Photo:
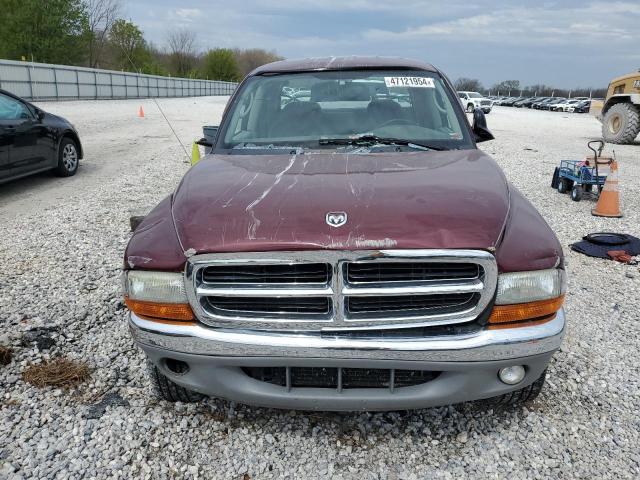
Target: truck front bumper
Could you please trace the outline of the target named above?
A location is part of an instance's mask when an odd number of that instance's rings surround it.
[[[522,388],[534,382],[544,371],[553,353],[560,347],[565,327],[565,314],[561,309],[553,320],[534,326],[479,331],[469,334],[418,338],[356,339],[310,334],[285,334],[216,329],[199,325],[178,325],[153,322],[131,314],[130,327],[134,339],[154,364],[172,381],[194,391],[243,403],[277,408],[338,411],[411,409],[450,404],[495,396]],[[243,369],[250,367],[310,367],[401,370],[426,370],[439,373],[434,379],[422,384],[398,388],[356,388],[348,389],[283,387],[252,378]],[[521,365],[526,369],[525,378],[516,385],[507,385],[499,380],[498,372],[502,367]],[[176,373],[167,367],[167,360],[176,360],[188,364],[186,373]]]

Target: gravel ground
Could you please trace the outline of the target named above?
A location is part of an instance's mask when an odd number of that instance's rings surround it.
[[[570,322],[564,345],[550,366],[547,387],[530,408],[496,414],[480,412],[466,405],[397,413],[321,414],[260,409],[211,400],[195,405],[169,404],[152,397],[143,358],[128,336],[118,281],[130,212],[155,203],[171,191],[189,166],[152,101],[144,101],[145,119],[136,118],[139,101],[44,103],[43,108],[69,118],[79,129],[87,154],[74,178],[60,179],[45,174],[0,186],[0,222],[4,233],[0,239],[0,344],[14,347],[14,361],[0,368],[0,478],[349,478],[368,479],[479,478],[634,478],[640,477],[640,399],[639,376],[640,272],[637,267],[584,257],[567,250],[570,283],[567,306]],[[504,168],[508,177],[540,210],[565,245],[592,231],[622,231],[640,236],[640,145],[615,147],[620,166],[624,219],[605,219],[590,216],[591,200],[576,203],[549,188],[552,169],[563,158],[581,158],[586,152],[586,142],[599,135],[599,123],[587,116],[497,107],[487,118],[497,140],[482,145]],[[26,365],[61,355],[84,361],[91,367],[91,380],[71,389],[38,389],[21,380]],[[225,98],[161,100],[185,146],[199,137],[201,124],[218,123]]]

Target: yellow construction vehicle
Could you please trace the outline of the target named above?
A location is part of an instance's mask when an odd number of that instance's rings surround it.
[[[602,134],[605,141],[611,143],[624,144],[633,142],[640,132],[640,69],[639,71],[613,79],[609,85],[605,101],[592,101],[590,112],[596,116],[602,123]]]

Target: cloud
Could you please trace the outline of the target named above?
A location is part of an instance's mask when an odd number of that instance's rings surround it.
[[[167,30],[174,26],[191,28],[197,33],[198,43],[203,49],[219,47],[262,48],[273,50],[288,58],[354,54],[410,57],[436,64],[452,77],[461,76],[478,78],[487,83],[515,77],[526,83],[544,82],[570,86],[577,84],[595,85],[608,83],[609,77],[638,67],[638,28],[640,16],[637,0],[620,1],[590,0],[433,0],[404,0],[400,3],[370,0],[244,0],[234,3],[224,0],[137,0],[128,2],[128,12],[133,20],[140,25],[150,40],[163,46]]]
[[[184,21],[191,22],[195,21],[203,16],[203,12],[199,9],[195,8],[179,8],[174,11],[175,15]]]
[[[607,42],[631,42],[637,35],[637,26],[640,22],[640,10],[631,8],[630,4],[615,2],[610,10],[605,10],[602,4],[596,3],[580,8],[561,8],[554,11],[513,7],[497,11],[440,22],[428,23],[398,31],[371,29],[364,32],[364,38],[370,41],[395,41],[427,39],[431,37],[448,38],[453,41],[494,43],[499,42],[514,45],[546,45],[579,44],[586,45]]]

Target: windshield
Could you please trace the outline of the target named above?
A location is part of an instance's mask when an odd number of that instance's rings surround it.
[[[471,98],[483,98],[483,96],[478,93],[474,92],[469,92],[468,95]]]
[[[386,143],[395,139],[441,149],[473,148],[463,113],[452,104],[458,101],[437,73],[421,71],[376,71],[333,71],[255,76],[244,82],[241,90],[236,96],[223,123],[216,148],[225,150],[283,146],[320,149],[337,149],[338,143],[326,139],[347,139],[366,136],[371,139],[384,139]]]

